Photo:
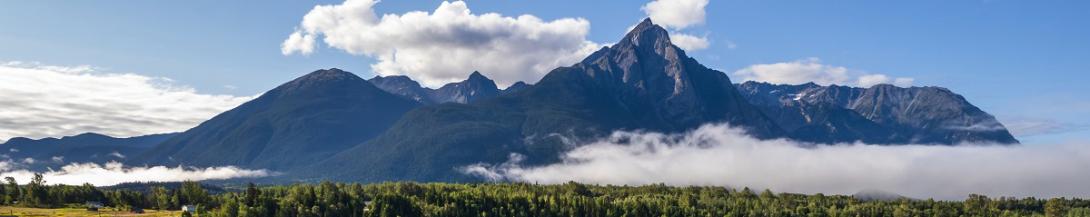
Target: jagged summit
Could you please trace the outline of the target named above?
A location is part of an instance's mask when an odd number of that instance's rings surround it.
[[[725,73],[705,67],[672,43],[666,30],[649,19],[645,19],[615,44],[597,51],[573,66],[556,70],[534,86],[549,86],[555,83],[581,83],[585,82],[594,83],[594,87],[610,93],[617,101],[625,104],[620,108],[631,108],[640,120],[635,120],[655,130],[679,131],[690,129],[705,123],[726,121],[737,126],[749,127],[759,137],[773,137],[780,134],[780,130],[757,110],[752,108],[734,87]]]
[[[482,99],[489,98],[499,95],[500,91],[494,81],[486,77],[476,70],[467,77],[467,79],[460,82],[450,83],[443,86],[433,92],[431,97],[433,101],[441,103],[445,102],[468,103]]]
[[[467,81],[482,81],[486,80],[488,81],[492,81],[492,80],[483,75],[478,71],[475,71],[471,73],[466,80]]]
[[[650,18],[646,18],[629,32],[627,33],[625,37],[614,46],[621,46],[628,45],[642,47],[652,46],[658,48],[664,48],[672,46],[672,42],[670,40],[668,31],[662,27],[653,23]]]

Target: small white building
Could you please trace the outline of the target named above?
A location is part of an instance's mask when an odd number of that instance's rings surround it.
[[[88,211],[97,211],[102,208],[103,208],[103,204],[101,202],[93,201],[87,201],[85,204],[86,207]]]
[[[192,205],[183,205],[181,208],[181,209],[183,212],[196,213],[196,206]]]

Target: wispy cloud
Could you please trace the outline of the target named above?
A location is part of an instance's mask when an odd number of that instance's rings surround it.
[[[902,77],[894,77],[883,74],[866,72],[858,70],[853,70],[840,66],[835,66],[823,64],[819,58],[807,58],[807,59],[785,62],[766,64],[756,64],[736,71],[732,74],[732,78],[742,81],[757,81],[781,84],[800,84],[811,82],[823,85],[828,85],[833,84],[850,86],[869,87],[878,84],[893,84],[899,86],[911,86],[914,81],[914,78]]]
[[[1025,137],[1063,133],[1088,129],[1087,125],[1078,124],[1059,121],[1053,119],[1039,118],[1017,117],[1019,118],[1004,118],[1005,125],[1013,135],[1020,137]]]
[[[74,135],[86,132],[96,132],[114,136],[132,136],[185,130],[223,111],[234,107],[252,98],[227,95],[213,95],[197,93],[194,89],[184,86],[174,85],[169,79],[150,77],[129,73],[107,73],[94,66],[51,66],[38,63],[13,61],[0,64],[0,102],[5,108],[0,110],[0,138],[23,137],[35,138]]]
[[[546,183],[559,183],[571,180],[588,183],[636,185],[658,183],[673,185],[715,185],[767,189],[784,192],[850,194],[865,190],[877,189],[919,198],[962,199],[971,192],[995,196],[1034,196],[1043,197],[1068,196],[1089,197],[1090,191],[1084,183],[1090,183],[1090,174],[1084,171],[1090,167],[1090,145],[1072,144],[1021,146],[980,145],[940,146],[913,145],[893,146],[854,144],[815,146],[783,140],[759,140],[745,135],[741,130],[722,125],[707,125],[688,133],[667,135],[658,133],[618,132],[607,139],[584,145],[565,154],[563,162],[550,165],[531,167],[520,166],[518,154],[510,162],[498,165],[481,164],[464,167],[464,172],[494,179]]]
[[[249,170],[232,166],[200,168],[168,167],[162,166],[128,167],[116,162],[106,163],[107,164],[81,163],[75,163],[64,166],[56,171],[50,171],[42,173],[45,180],[51,184],[79,185],[84,183],[88,183],[98,186],[106,186],[129,182],[169,182],[184,181],[221,180],[225,179],[269,176],[275,174],[266,170]],[[21,183],[27,183],[33,176],[34,172],[27,170],[11,170],[18,165],[10,161],[0,162],[0,177],[12,177]]]

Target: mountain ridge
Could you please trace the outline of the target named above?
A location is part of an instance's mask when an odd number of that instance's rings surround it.
[[[318,70],[274,88],[255,99],[223,113],[167,141],[138,158],[134,163],[155,163],[171,165],[181,164],[201,166],[233,165],[274,169],[290,168],[312,162],[340,151],[347,147],[367,140],[384,130],[403,113],[420,105],[412,101],[386,92],[353,74],[336,68],[325,70]]]
[[[950,145],[966,142],[993,142],[1001,144],[1017,144],[1018,142],[997,119],[971,104],[963,97],[946,88],[938,87],[911,87],[903,88],[888,84],[880,84],[866,88],[831,85],[823,86],[810,83],[798,85],[787,85],[748,81],[737,85],[751,103],[761,106],[763,111],[776,119],[779,125],[791,129],[803,129],[790,137],[803,141],[825,143],[850,142],[861,141],[873,144],[941,144]],[[854,137],[830,138],[821,135],[835,135],[846,132],[822,126],[839,126],[831,128],[854,130],[883,131],[886,133],[875,133],[861,134]],[[822,120],[814,121],[809,110],[818,113],[837,113],[841,116],[830,119],[839,125]],[[885,138],[879,138],[872,135],[889,135]],[[784,110],[798,110],[794,114]]]
[[[463,104],[494,97],[508,92],[498,88],[494,81],[477,71],[473,71],[465,80],[446,84],[437,89],[433,89],[421,86],[419,83],[406,76],[400,75],[388,76],[384,77],[380,76],[376,76],[368,81],[385,91],[411,99],[423,104],[438,104],[450,102]],[[519,82],[523,85],[527,84]]]
[[[48,167],[59,167],[73,162],[86,163],[105,163],[111,161],[125,161],[124,157],[141,154],[168,139],[180,133],[173,133],[154,134],[119,138],[97,133],[82,133],[77,135],[58,137],[49,137],[38,139],[32,139],[24,137],[14,137],[0,144],[0,152],[3,152],[4,157],[10,160],[21,161],[27,158],[34,159],[35,163],[27,166],[36,169],[42,169]]]

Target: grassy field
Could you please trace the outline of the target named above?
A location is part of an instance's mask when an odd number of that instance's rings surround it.
[[[146,209],[145,213],[139,214],[130,213],[126,209],[125,211],[108,208],[104,208],[99,211],[88,211],[82,208],[60,208],[52,209],[32,208],[1,206],[0,209],[0,216],[64,216],[81,217],[85,216],[89,217],[94,216],[114,216],[155,217],[180,216],[180,211],[161,211]]]

